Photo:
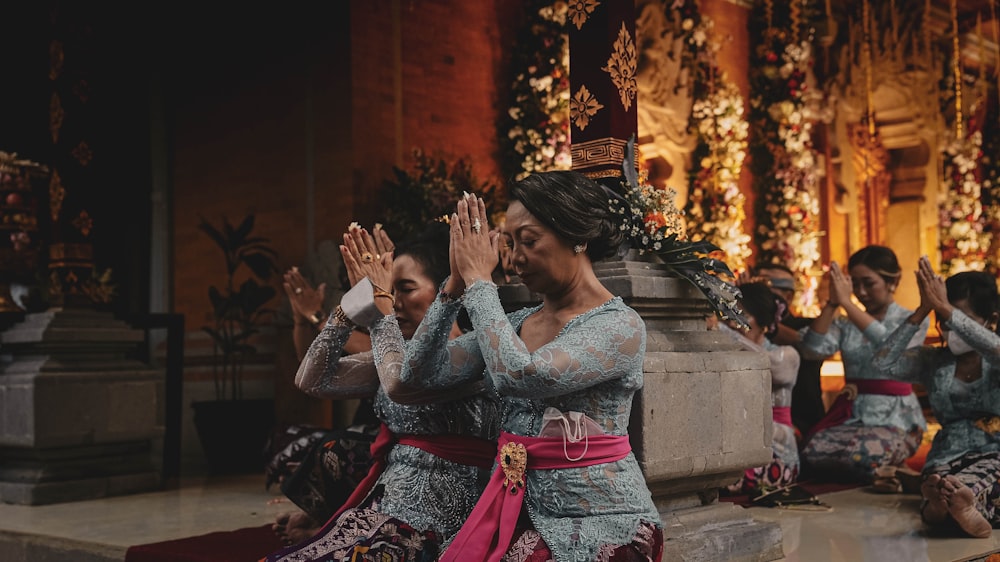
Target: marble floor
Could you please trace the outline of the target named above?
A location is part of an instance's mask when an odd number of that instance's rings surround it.
[[[187,479],[163,491],[119,497],[44,506],[21,506],[0,504],[0,560],[7,562],[28,562],[16,553],[17,544],[34,541],[40,544],[57,545],[66,556],[44,557],[48,560],[122,561],[128,546],[271,523],[276,514],[289,509],[291,505],[281,501],[280,491],[265,491],[262,476],[249,475],[236,477]],[[818,512],[771,508],[750,508],[754,519],[779,523],[782,530],[785,562],[930,562],[984,561],[989,554],[1000,552],[1000,530],[995,530],[989,539],[972,539],[930,535],[923,529],[916,511],[919,498],[914,495],[883,495],[856,489],[821,495],[820,499],[833,508],[829,512]]]

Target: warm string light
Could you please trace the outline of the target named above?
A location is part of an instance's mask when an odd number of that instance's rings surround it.
[[[985,77],[985,48],[984,39],[982,31],[982,14],[977,12],[976,30],[978,50],[979,70],[977,77],[977,103],[985,98],[987,89]]]
[[[956,139],[962,139],[964,130],[963,121],[962,98],[962,80],[961,59],[957,7],[957,0],[951,0],[951,14],[954,32],[953,39],[953,66],[955,86],[955,102],[956,112],[955,125]]]

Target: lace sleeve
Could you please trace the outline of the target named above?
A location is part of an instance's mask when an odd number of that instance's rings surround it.
[[[371,396],[377,391],[379,381],[371,352],[367,352],[343,356],[344,346],[351,334],[352,326],[331,318],[312,342],[303,359],[296,374],[295,381],[296,386],[305,393],[316,397],[333,399],[356,398]]]
[[[446,300],[440,295],[430,306],[407,349],[407,353],[400,378],[403,383],[427,389],[442,389],[483,378],[483,366],[474,334],[465,334],[449,342],[448,338],[461,306],[461,302],[454,300]]]
[[[529,352],[502,308],[495,284],[479,281],[467,288],[464,298],[487,369],[498,392],[504,395],[527,398],[544,398],[563,395],[634,373],[636,360],[641,363],[645,349],[645,324],[635,311],[628,309],[600,307],[571,321],[555,339],[533,352]]]
[[[428,389],[415,385],[404,383],[401,379],[406,350],[406,345],[395,316],[387,315],[374,324],[371,331],[374,361],[377,368],[378,377],[389,398],[400,404],[422,404],[452,400],[472,395],[484,389],[484,380],[471,381],[443,391],[439,389]]]
[[[922,346],[912,347],[911,342],[915,334],[919,334],[923,324],[915,325],[909,322],[904,322],[889,335],[873,356],[873,367],[881,373],[893,379],[902,381],[923,383],[930,381],[935,371],[934,364],[934,357],[939,353],[936,349]]]
[[[805,328],[802,332],[802,339],[799,351],[802,358],[811,359],[825,359],[831,356],[839,350],[841,332],[842,328],[841,324],[847,320],[842,317],[837,317],[824,335],[814,331],[811,327]]]
[[[992,364],[1000,363],[1000,336],[983,326],[975,322],[957,308],[953,310],[951,318],[946,323],[947,327],[955,331],[971,346]]]

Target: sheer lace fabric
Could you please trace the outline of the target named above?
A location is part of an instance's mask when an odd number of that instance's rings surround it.
[[[502,396],[502,429],[518,435],[535,436],[540,432],[546,407],[585,413],[608,434],[626,435],[634,393],[642,387],[642,369],[645,350],[645,326],[638,314],[617,297],[571,320],[553,341],[530,353],[517,335],[523,321],[541,307],[527,308],[506,316],[494,285],[480,282],[468,287],[463,300],[476,330],[448,343],[443,327],[451,325],[459,306],[439,300],[433,303],[410,345],[401,379],[408,384],[444,387],[482,378]],[[602,544],[628,544],[644,521],[662,525],[635,457],[631,453],[621,461],[585,467],[528,472],[525,504],[530,520],[552,550],[557,561],[594,560]]]
[[[350,334],[350,327],[333,321],[326,325],[310,347],[299,369],[296,380],[300,388],[314,395],[329,398],[340,398],[375,394],[374,409],[379,419],[398,435],[459,435],[495,440],[499,433],[499,399],[492,390],[468,395],[468,390],[461,391],[458,399],[419,405],[404,405],[391,400],[380,382],[398,379],[406,346],[395,318],[389,315],[378,321],[371,329],[373,351],[342,357],[343,346]],[[379,480],[385,492],[380,504],[383,513],[405,521],[419,531],[433,531],[445,540],[455,534],[471,511],[489,478],[490,471],[451,462],[414,447],[396,444],[389,454],[386,468]]]
[[[896,380],[920,383],[926,388],[931,408],[942,427],[935,436],[926,461],[927,470],[943,466],[971,452],[980,453],[1000,451],[1000,433],[990,434],[976,426],[976,420],[988,416],[1000,416],[1000,336],[975,322],[956,308],[946,325],[957,333],[982,356],[982,377],[969,383],[955,378],[956,357],[946,348],[924,346],[908,349],[908,344],[914,333],[924,334],[922,330],[908,322],[904,323],[889,336],[886,348],[875,357],[875,366]]]
[[[876,352],[885,347],[888,335],[905,322],[912,312],[895,303],[891,303],[883,320],[874,322],[863,332],[844,316],[836,318],[826,334],[819,334],[808,328],[804,328],[801,352],[804,358],[827,358],[839,350],[842,358],[846,378],[871,379],[885,379],[890,378],[872,366],[872,362]],[[926,422],[917,398],[914,394],[897,396],[862,394],[854,401],[852,415],[843,425],[880,426],[892,426],[908,432],[916,428],[926,431]],[[926,318],[908,345],[913,346],[921,345],[930,323]]]

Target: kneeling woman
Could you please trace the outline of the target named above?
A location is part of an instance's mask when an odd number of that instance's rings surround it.
[[[448,271],[448,228],[437,222],[438,235],[400,243],[393,258],[377,259],[375,245],[366,231],[352,227],[341,249],[351,282],[355,285],[367,278],[378,288],[366,295],[367,302],[356,302],[351,291],[342,300],[342,307],[358,312],[353,319],[370,327],[373,351],[343,357],[343,347],[355,325],[339,306],[310,347],[296,377],[297,386],[313,396],[332,398],[355,398],[375,395],[374,407],[383,427],[372,448],[373,468],[345,504],[316,535],[306,541],[267,556],[265,562],[318,561],[344,562],[375,559],[386,562],[424,562],[436,559],[441,544],[456,534],[475,504],[489,476],[499,429],[499,399],[481,383],[465,384],[448,389],[451,400],[429,404],[439,393],[407,388],[398,379],[407,340],[419,324]],[[389,393],[406,396],[415,405],[404,405],[390,400]],[[455,325],[446,327],[444,336],[457,332]],[[391,279],[394,296],[377,287],[389,287]]]
[[[627,438],[633,396],[642,386],[646,335],[644,319],[600,283],[591,264],[618,249],[621,232],[612,218],[604,188],[577,172],[559,171],[534,174],[511,186],[503,236],[510,247],[513,268],[529,290],[542,295],[542,304],[506,314],[490,276],[497,262],[498,240],[487,235],[485,206],[473,196],[459,202],[452,224],[452,272],[441,296],[430,308],[409,349],[402,376],[405,383],[443,389],[463,381],[484,380],[501,395],[503,412],[498,467],[477,506],[442,556],[441,562],[554,560],[655,561],[661,558],[663,543],[662,524]],[[475,329],[449,343],[443,336],[459,311],[459,294]]]
[[[923,471],[921,516],[928,525],[942,525],[953,521],[970,536],[990,537],[993,527],[1000,526],[1000,337],[996,332],[1000,309],[996,278],[985,272],[962,272],[949,277],[946,282],[934,273],[926,256],[920,261],[917,275],[921,301],[916,312],[889,337],[889,348],[875,358],[875,366],[893,378],[923,384],[927,391],[931,409],[942,427],[935,435]],[[948,347],[926,346],[905,350],[907,343],[933,309]]]

